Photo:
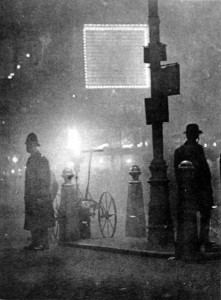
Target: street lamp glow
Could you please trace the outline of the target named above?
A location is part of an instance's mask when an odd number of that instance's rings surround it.
[[[13,163],[17,164],[16,163],[18,162],[18,158],[15,156],[13,156],[12,159]]]
[[[67,148],[71,150],[72,150],[74,155],[79,156],[81,152],[81,139],[79,134],[76,128],[68,128],[68,143]]]
[[[99,161],[99,163],[103,164],[104,162],[104,158],[100,158]]]
[[[137,147],[139,148],[143,146],[143,143],[141,141],[138,145],[137,143]]]
[[[125,149],[128,148],[130,149],[133,148],[134,145],[133,144],[134,143],[129,144],[126,144],[121,147]]]
[[[133,163],[132,162],[132,160],[133,159],[130,158],[126,159],[126,163],[129,164]]]

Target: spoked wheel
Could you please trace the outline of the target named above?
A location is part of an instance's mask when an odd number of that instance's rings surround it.
[[[108,237],[110,238],[114,236],[116,230],[117,218],[117,211],[116,206],[114,200],[112,196],[109,192],[104,192],[101,196],[99,201],[98,214],[98,220],[101,233],[104,238]]]

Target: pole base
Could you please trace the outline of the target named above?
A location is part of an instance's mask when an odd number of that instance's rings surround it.
[[[173,226],[171,225],[157,225],[153,226],[149,226],[147,227],[148,231],[147,235],[148,243],[148,249],[157,250],[161,249],[162,250],[173,250],[175,249],[174,240],[174,235]]]
[[[172,220],[170,211],[169,192],[169,181],[166,175],[166,165],[164,161],[153,161],[150,167],[151,172],[152,176],[148,182],[150,185],[150,200],[148,206],[148,243],[152,248],[157,249],[163,249],[169,247],[174,247],[174,233],[172,224]]]

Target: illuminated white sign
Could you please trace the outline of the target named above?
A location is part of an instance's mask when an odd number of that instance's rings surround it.
[[[143,47],[148,45],[148,27],[146,24],[130,25],[101,25],[89,24],[84,26],[83,35],[84,33],[84,57],[85,79],[85,85],[87,89],[128,88],[150,88],[150,74],[149,65],[144,63]]]

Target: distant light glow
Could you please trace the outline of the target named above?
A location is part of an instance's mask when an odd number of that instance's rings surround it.
[[[103,164],[104,162],[104,158],[100,158],[99,161],[99,163]]]
[[[81,152],[81,139],[79,134],[76,128],[68,128],[68,143],[67,148],[71,150],[72,150],[74,155],[79,156]]]
[[[150,72],[149,65],[144,63],[143,58],[143,47],[148,45],[148,25],[144,24],[85,24],[83,29],[84,49],[84,59],[85,81],[85,85],[87,89],[105,89],[109,88],[114,89],[123,89],[127,88],[134,89],[145,89],[150,87]]]
[[[15,165],[18,161],[18,160],[17,156],[13,156],[12,159],[13,163],[15,163]]]
[[[127,160],[126,158],[126,163],[129,164],[133,163],[132,162],[132,159],[128,158]]]
[[[102,144],[95,148],[98,149],[102,149],[110,147],[109,146],[109,144],[107,143],[103,143],[105,144]]]
[[[74,164],[73,165],[73,161],[66,161],[64,166],[65,168],[69,168],[72,169]]]
[[[137,143],[137,147],[139,148],[143,146],[143,143],[141,141],[138,145]]]
[[[207,143],[204,143],[204,147],[206,148],[208,146]]]
[[[121,147],[125,149],[128,148],[130,149],[133,148],[134,145],[133,144],[134,143],[129,144],[126,144]]]
[[[2,121],[2,124],[5,124],[5,121]]]
[[[216,141],[215,143],[214,141],[213,146],[216,147],[217,145]]]
[[[17,65],[17,67],[15,68],[20,69],[21,67],[21,65]]]
[[[30,56],[29,52],[28,54],[27,52],[26,57],[29,58]]]
[[[149,143],[148,145],[148,141],[145,141],[145,146],[148,147]]]
[[[145,85],[138,86],[134,85],[97,85],[91,86],[93,85],[87,85],[86,83],[86,88],[89,89],[113,89],[111,88],[118,89],[144,89],[148,87]]]
[[[11,171],[12,174],[15,174],[15,170],[13,168]]]

